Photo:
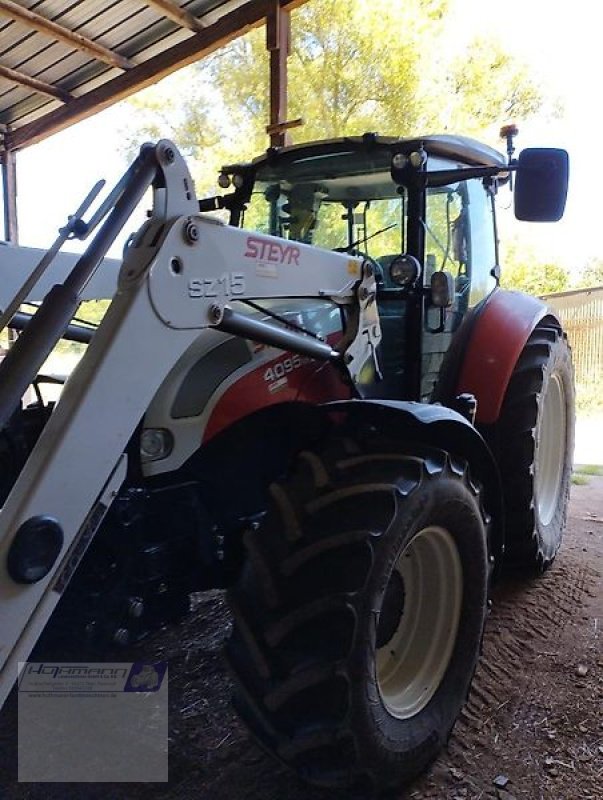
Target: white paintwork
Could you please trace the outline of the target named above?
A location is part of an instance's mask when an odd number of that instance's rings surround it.
[[[34,269],[46,252],[39,249],[5,244],[0,246],[0,309],[5,309],[27,277]],[[105,258],[97,271],[82,293],[82,300],[111,299],[116,291],[118,273],[122,263],[117,259]],[[28,296],[28,302],[41,302],[53,285],[63,282],[80,257],[78,254],[60,252],[44,275]]]
[[[181,231],[170,232],[162,247],[181,259],[181,271],[176,273],[171,270],[152,269],[149,281],[150,296],[157,313],[167,325],[178,328],[197,327],[212,304],[224,305],[241,298],[265,298],[317,296],[349,298],[353,286],[360,277],[361,259],[301,244],[278,239],[223,225],[199,214],[195,220],[199,230],[199,239],[195,244],[183,248]],[[254,241],[283,243],[283,247],[299,251],[296,263],[281,263],[245,254],[259,251],[252,246]],[[239,274],[244,291],[239,295],[227,295],[223,283],[215,283],[213,287],[207,287],[216,294],[209,297],[190,297],[187,289],[192,283],[195,287],[201,282]]]
[[[15,647],[9,655],[0,673],[0,709],[19,672],[22,664],[27,658],[37,641],[60,599],[60,594],[53,591],[45,591],[34,613],[29,619]],[[124,481],[127,473],[127,457],[123,454],[94,504],[96,508],[100,502],[105,508],[105,514]],[[55,573],[60,573],[70,556],[66,548]],[[103,521],[104,514],[98,520]]]
[[[196,213],[197,203],[188,169],[172,144],[160,141],[156,149],[166,188],[154,190],[154,214],[137,234],[127,252],[118,278],[118,289],[97,333],[66,385],[57,406],[0,513],[0,703],[5,699],[17,675],[17,661],[25,659],[57,602],[51,589],[65,554],[83,532],[87,516],[110,482],[130,437],[171,370],[199,338],[201,351],[215,343],[216,332],[210,329],[210,309],[214,303],[225,304],[229,299],[224,292],[218,297],[190,297],[190,279],[212,282],[220,272],[245,274],[245,296],[259,298],[319,296],[352,306],[350,343],[357,359],[370,359],[376,339],[371,313],[365,313],[370,302],[358,301],[352,289],[361,276],[361,260],[326,251],[319,252],[301,245],[298,263],[269,263],[267,272],[261,258],[249,257],[248,233],[212,223]],[[34,585],[17,585],[6,572],[6,555],[16,531],[24,521],[41,514],[56,518],[64,532],[63,550],[50,574]],[[258,237],[271,252],[285,252],[292,243],[268,237]],[[183,232],[193,219],[201,232],[197,243],[189,244]],[[365,277],[361,287],[374,290],[376,285]],[[178,259],[183,268],[174,275],[174,259]],[[177,153],[174,159],[166,158],[169,146]]]
[[[226,392],[241,378],[282,355],[283,350],[265,346],[256,353],[250,344],[251,361],[230,373],[226,379],[219,385],[200,414],[196,416],[173,418],[171,411],[182,383],[191,368],[217,347],[231,337],[218,331],[208,331],[204,336],[196,340],[174,367],[155,396],[144,418],[144,427],[169,429],[173,437],[173,447],[168,456],[162,459],[144,463],[142,469],[145,476],[156,475],[177,470],[197,451],[203,440],[205,430],[214,410]],[[321,310],[317,311],[317,300],[296,300],[294,307],[301,313],[312,308],[316,317],[320,313],[320,323],[314,318],[312,329],[325,337],[340,330],[342,326],[334,324],[323,301]],[[291,311],[292,303],[266,301],[262,305],[278,313],[286,307]],[[255,318],[263,318],[260,313],[240,308],[241,312]]]

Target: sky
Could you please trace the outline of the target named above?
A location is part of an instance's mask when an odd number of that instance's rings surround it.
[[[600,181],[591,177],[601,155],[598,146],[599,132],[603,130],[602,41],[603,6],[594,0],[575,0],[571,3],[555,3],[551,0],[457,0],[456,13],[451,25],[450,36],[461,35],[469,30],[498,36],[506,49],[527,61],[546,88],[558,97],[563,109],[562,117],[557,120],[535,118],[522,125],[517,142],[518,150],[530,146],[566,147],[570,154],[570,189],[565,217],[559,224],[531,225],[530,238],[537,250],[567,266],[568,270],[576,270],[590,257],[603,254],[598,244],[601,216],[598,192]],[[49,247],[59,228],[97,180],[104,177],[111,187],[126,168],[124,127],[133,110],[125,103],[121,103],[18,154],[18,205],[21,245]],[[128,230],[132,230],[143,220],[140,213]],[[110,253],[117,257],[122,246],[120,242]]]

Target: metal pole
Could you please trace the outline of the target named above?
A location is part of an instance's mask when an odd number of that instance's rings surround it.
[[[55,285],[47,295],[30,323],[0,364],[0,428],[4,425],[18,406],[20,399],[27,388],[31,384],[48,355],[69,325],[80,303],[80,294],[102,260],[113,241],[153,180],[156,174],[157,164],[154,147],[143,150],[134,163],[136,167],[129,182],[102,226],[63,284]]]
[[[259,320],[254,320],[245,315],[233,311],[227,305],[223,310],[223,314],[219,323],[215,325],[215,329],[288,351],[292,351],[311,358],[334,362],[341,360],[342,356],[329,345],[303,334]]]
[[[59,235],[51,247],[43,256],[35,268],[26,279],[9,304],[0,315],[0,334],[11,321],[21,305],[55,258],[64,243],[69,237],[80,222],[80,217],[93,201],[104,184],[104,181],[98,181],[74,215],[69,217],[66,225],[59,230]]]

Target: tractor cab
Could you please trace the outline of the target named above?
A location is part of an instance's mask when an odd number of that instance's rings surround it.
[[[235,186],[233,194],[201,202],[201,210],[209,210],[218,198],[230,211],[230,223],[270,235],[365,257],[373,264],[378,280],[378,302],[383,334],[380,357],[382,376],[377,392],[382,397],[430,401],[443,359],[452,338],[468,311],[486,298],[498,285],[499,269],[494,196],[524,158],[523,189],[518,175],[516,190],[525,219],[552,217],[551,209],[534,208],[544,175],[551,185],[551,171],[557,180],[553,200],[563,194],[563,168],[554,159],[561,151],[530,151],[524,151],[516,163],[492,148],[465,137],[443,135],[403,139],[366,134],[362,137],[338,139],[269,150],[251,163],[224,167],[219,179],[221,187]]]

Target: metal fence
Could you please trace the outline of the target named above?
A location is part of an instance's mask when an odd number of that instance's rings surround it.
[[[568,335],[573,354],[576,382],[580,384],[594,384],[603,380],[603,286],[594,288],[575,290],[546,295],[542,299],[556,310]]]

